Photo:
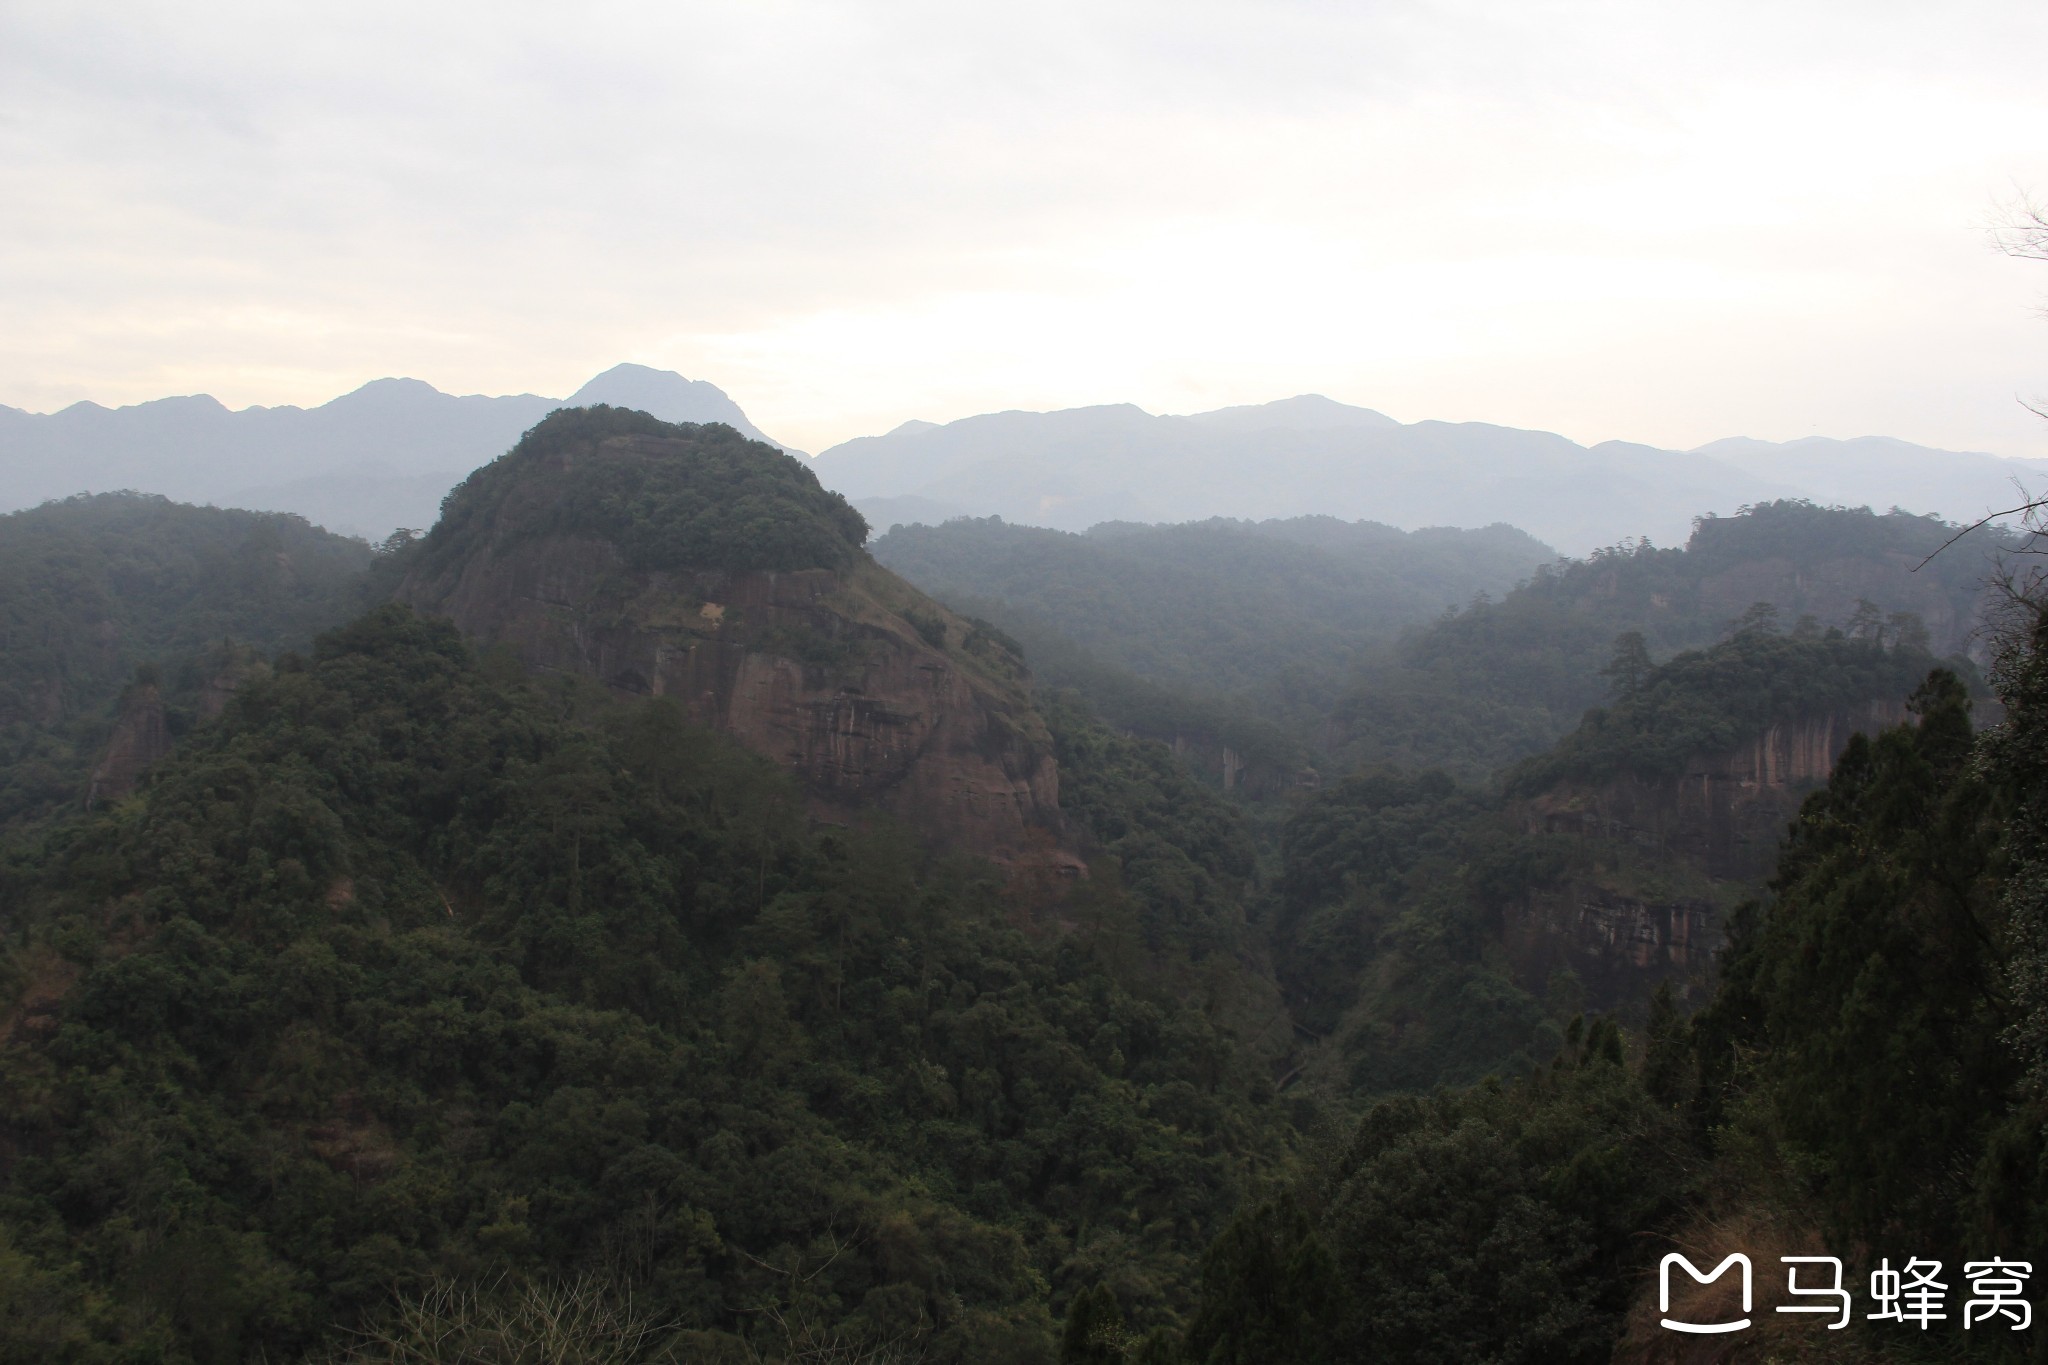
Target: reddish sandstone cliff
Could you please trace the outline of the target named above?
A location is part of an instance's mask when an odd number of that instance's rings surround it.
[[[124,697],[114,731],[91,777],[86,799],[87,808],[130,795],[143,773],[168,753],[171,747],[165,707],[156,682],[144,681],[133,684]]]
[[[1678,854],[1718,879],[1756,880],[1769,873],[1785,828],[1807,794],[1827,780],[1843,747],[1854,733],[1873,734],[1908,718],[1902,701],[1872,701],[1861,706],[1773,726],[1732,751],[1694,756],[1679,775],[1655,780],[1625,775],[1596,786],[1565,783],[1526,802],[1525,821],[1530,829],[1618,840]]]
[[[900,816],[940,843],[1004,860],[1044,856],[1059,844],[1058,780],[1049,734],[1030,702],[1022,661],[1007,643],[928,600],[856,549],[843,567],[794,569],[652,568],[634,562],[615,540],[547,525],[514,487],[455,551],[424,562],[402,581],[395,595],[428,613],[445,615],[480,645],[510,647],[532,670],[592,677],[620,696],[667,696],[682,702],[700,723],[726,731],[798,776],[822,819],[851,820],[870,808]],[[641,434],[611,437],[531,458],[533,488],[545,488],[547,476],[611,461],[634,466],[694,458],[690,441]]]
[[[1590,1007],[1603,1008],[1637,998],[1659,977],[1696,978],[1721,940],[1721,910],[1769,876],[1786,829],[1807,795],[1826,782],[1851,734],[1875,732],[1908,719],[1901,702],[1875,702],[1772,727],[1731,751],[1694,756],[1681,773],[1660,780],[1625,775],[1600,784],[1562,784],[1520,803],[1521,821],[1530,832],[1572,836],[1597,851],[1602,877],[1576,880],[1531,896],[1505,916],[1504,939],[1519,978],[1536,989],[1555,971],[1567,968],[1580,980]]]

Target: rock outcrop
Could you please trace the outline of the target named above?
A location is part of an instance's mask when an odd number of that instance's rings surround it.
[[[873,808],[905,819],[939,843],[1007,861],[1028,857],[1078,865],[1059,853],[1058,779],[1049,732],[1031,704],[1022,660],[1001,636],[944,610],[853,547],[838,565],[790,569],[650,564],[612,537],[550,515],[547,496],[566,477],[638,478],[635,472],[699,458],[694,428],[683,427],[516,448],[501,464],[490,510],[453,526],[399,585],[395,596],[427,613],[445,615],[480,645],[509,647],[532,670],[593,678],[621,697],[674,697],[699,723],[725,731],[797,776],[822,820],[848,821]],[[788,461],[779,451],[749,443],[746,458]]]
[[[1552,890],[1538,893],[1503,914],[1502,940],[1519,981],[1540,994],[1556,972],[1567,971],[1579,982],[1587,1009],[1606,1010],[1641,998],[1661,978],[1678,981],[1683,999],[1686,981],[1708,965],[1720,939],[1721,906],[1708,898],[1642,895],[1588,882],[1571,882]]]
[[[1853,733],[1873,734],[1908,718],[1898,702],[1872,702],[1859,707],[1779,724],[1730,751],[1695,756],[1681,773],[1658,780],[1626,775],[1598,785],[1566,783],[1519,803],[1522,825],[1530,832],[1569,836],[1610,849],[1596,861],[1612,869],[1602,879],[1576,880],[1532,896],[1505,915],[1504,940],[1519,978],[1536,990],[1556,971],[1567,968],[1581,983],[1589,1008],[1607,1008],[1640,997],[1659,978],[1696,979],[1720,942],[1722,908],[1770,875],[1787,827],[1807,795],[1825,783]]]
[[[92,772],[86,798],[87,807],[122,799],[133,792],[143,773],[170,752],[172,742],[163,700],[156,682],[142,681],[133,684],[123,698],[120,714],[103,755]]]
[[[1757,881],[1770,873],[1783,832],[1807,794],[1826,782],[1851,734],[1873,734],[1908,718],[1901,701],[1874,701],[1855,708],[1772,726],[1749,742],[1727,752],[1694,756],[1679,775],[1656,780],[1624,775],[1597,786],[1565,783],[1526,802],[1525,825],[1532,830],[1619,841],[1678,855],[1718,880]]]

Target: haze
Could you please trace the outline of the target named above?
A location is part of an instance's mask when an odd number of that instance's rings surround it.
[[[2048,432],[2015,401],[2040,395],[2048,349],[2036,275],[1988,249],[1982,226],[2001,198],[2040,179],[2048,102],[2037,75],[2048,15],[2039,5],[1209,4],[748,4],[474,5],[0,5],[0,294],[0,402],[37,411],[206,391],[231,404],[317,403],[381,375],[415,375],[450,391],[562,393],[622,357],[718,382],[767,430],[810,451],[916,419],[1117,401],[1177,413],[1317,392],[1411,420],[1480,420],[1681,448],[1722,437],[1884,434],[1947,449],[2048,455]]]

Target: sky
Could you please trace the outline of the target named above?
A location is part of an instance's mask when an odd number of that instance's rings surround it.
[[[416,376],[450,392],[567,394],[601,368],[632,360],[718,383],[776,438],[813,450],[915,419],[1124,401],[1174,413],[1318,392],[1401,418],[1485,421],[1682,448],[1724,436],[1891,435],[1939,447],[2048,457],[2048,424],[2020,404],[2048,398],[2048,266],[2000,256],[1985,229],[2017,194],[2048,195],[2048,5],[2025,3],[1703,3],[1110,0],[562,3],[184,3],[0,0],[0,403],[37,411],[207,391],[231,405],[320,402],[382,375]]]

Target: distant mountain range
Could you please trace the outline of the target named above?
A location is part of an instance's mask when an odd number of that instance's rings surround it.
[[[724,422],[751,437],[770,442],[719,387],[673,373],[628,363],[606,370],[564,400],[527,394],[497,397],[448,395],[416,379],[380,379],[320,406],[229,409],[210,396],[176,397],[111,410],[86,401],[45,416],[0,406],[0,512],[78,493],[135,489],[189,502],[299,513],[334,531],[380,538],[398,526],[431,526],[446,492],[475,468],[508,450],[531,425],[556,408],[602,403],[640,409],[669,421]]]
[[[1041,413],[1003,411],[939,425],[919,421],[827,449],[814,465],[822,482],[854,500],[877,528],[971,514],[1078,532],[1103,521],[1182,522],[1219,516],[1259,519],[1321,514],[1406,527],[1511,524],[1573,555],[1641,535],[1666,546],[1684,543],[1693,517],[1778,498],[1929,513],[1964,522],[2019,501],[2014,482],[2036,490],[2048,485],[2048,462],[1936,450],[1882,437],[1777,443],[1737,438],[1681,452],[1616,441],[1585,447],[1556,434],[1475,423],[1399,422],[1378,412],[1308,395],[1272,403],[1183,416],[1157,416],[1126,404]]]
[[[1512,525],[1572,555],[1641,535],[1668,546],[1685,542],[1693,518],[1775,498],[1802,497],[1824,505],[1894,507],[1966,521],[2019,501],[2015,486],[2048,487],[2048,462],[1935,450],[1884,437],[1775,443],[1736,438],[1681,452],[1616,441],[1586,447],[1551,433],[1476,423],[1400,422],[1372,410],[1310,395],[1183,416],[1154,415],[1132,405],[984,414],[941,425],[917,421],[829,448],[813,464],[821,482],[853,499],[876,528],[991,514],[1019,524],[1078,531],[1106,521],[1169,523],[1224,517],[1258,520],[1318,514],[1403,527]],[[533,395],[453,397],[415,379],[381,379],[321,406],[230,409],[202,394],[112,409],[85,402],[45,416],[0,406],[0,512],[79,492],[133,489],[198,503],[296,512],[332,530],[379,539],[397,526],[430,526],[448,489],[557,407],[609,402],[673,421],[720,422],[775,445],[718,386],[641,365],[617,365],[563,400]]]

